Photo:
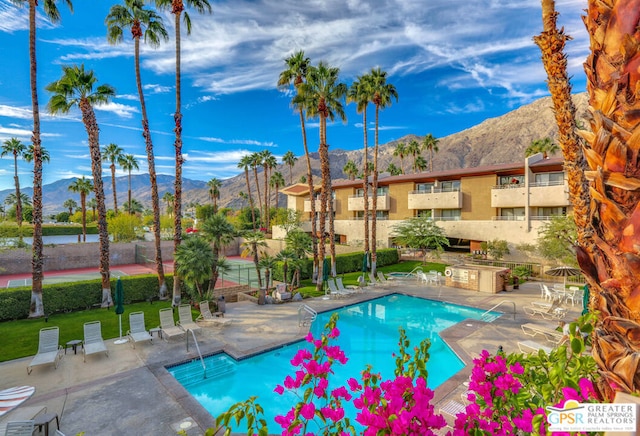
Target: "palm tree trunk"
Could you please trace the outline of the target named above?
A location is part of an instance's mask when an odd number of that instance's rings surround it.
[[[328,146],[325,141],[325,132],[324,128],[326,121],[324,115],[320,115],[320,138],[319,151],[322,179],[322,183],[320,203],[320,234],[319,251],[320,269],[317,280],[316,290],[321,293],[323,289],[324,265],[324,261],[326,249],[325,238],[325,233],[327,214],[327,201],[331,182],[330,180]]]
[[[44,260],[43,256],[42,223],[43,208],[42,201],[42,168],[43,164],[41,150],[41,142],[39,108],[37,92],[36,34],[36,0],[29,0],[29,47],[30,69],[30,79],[33,119],[33,134],[32,139],[34,148],[33,153],[34,174],[33,181],[33,231],[32,254],[32,287],[29,318],[44,317],[42,293],[43,269]]]
[[[374,151],[373,189],[372,214],[372,224],[371,235],[372,239],[371,244],[371,272],[375,277],[376,273],[377,249],[377,200],[378,178],[378,133],[379,111],[379,106],[376,104],[375,117],[375,128]]]
[[[117,204],[116,183],[115,172],[116,170],[115,163],[112,162],[110,166],[112,183],[112,187],[114,204],[114,211],[117,216],[118,211]]]
[[[262,202],[260,189],[259,184],[259,180],[257,172],[257,167],[253,166],[254,179],[255,179],[257,195],[257,200],[259,205],[260,215],[260,228],[262,228],[262,224],[264,219],[264,215]]]
[[[84,192],[80,192],[81,207],[82,219],[82,230],[83,242],[86,242],[86,193]]]
[[[249,200],[251,211],[252,218],[253,230],[256,231],[256,227],[255,210],[252,196],[251,192],[248,168],[245,167],[245,176],[247,187],[247,192]]]
[[[87,131],[92,167],[94,194],[97,203],[98,217],[99,241],[100,262],[99,269],[102,280],[102,307],[108,307],[113,305],[111,294],[109,260],[109,239],[107,226],[105,202],[101,166],[101,157],[99,145],[99,130],[93,109],[87,98],[82,98],[79,104],[82,114],[83,122]]]
[[[267,230],[268,232],[269,224],[269,205],[268,196],[269,192],[268,187],[269,187],[268,182],[268,168],[265,164],[263,167],[264,175],[264,203],[265,207],[264,226]]]
[[[316,221],[315,194],[313,182],[312,168],[308,149],[306,132],[303,109],[302,111],[302,107],[299,111],[303,140],[303,144],[307,166],[307,180],[310,198],[311,220],[311,224],[313,260],[312,283],[316,283],[319,269],[319,259]]]
[[[14,152],[14,181],[16,193],[16,219],[19,229],[22,225],[22,203],[20,193],[20,188],[18,172],[17,153]],[[22,235],[21,231],[20,233],[21,237]]]
[[[262,280],[260,272],[259,261],[257,244],[252,244],[253,256],[253,261],[256,269],[257,275],[258,285],[259,289],[262,289]]]
[[[364,146],[363,191],[364,215],[364,252],[366,253],[370,250],[369,237],[369,212],[368,189],[368,147],[367,124],[366,107],[363,113],[363,124]]]
[[[182,152],[182,125],[181,102],[180,33],[180,20],[183,6],[181,2],[173,2],[178,4],[174,5],[173,13],[175,18],[176,40],[175,57],[176,55],[176,111],[174,115],[175,125],[175,140],[174,144],[175,152],[174,211],[174,254],[181,244],[182,229],[181,224],[182,188],[182,165],[183,161]],[[179,274],[177,274],[178,268],[174,260],[174,272],[173,295],[172,306],[179,306],[181,301],[181,282]]]
[[[132,201],[131,182],[131,170],[129,170],[128,179],[128,194],[129,214],[132,215],[133,215],[132,206]]]
[[[154,152],[148,120],[145,101],[141,79],[139,59],[139,37],[136,37],[134,47],[135,69],[136,82],[141,108],[143,135],[147,156],[149,175],[151,187],[151,197],[154,228],[154,237],[155,259],[156,271],[158,275],[159,289],[159,298],[163,300],[167,299],[168,292],[165,279],[161,248],[160,215],[160,207],[156,173]],[[114,185],[114,205],[117,214],[117,204],[115,201],[115,183]]]

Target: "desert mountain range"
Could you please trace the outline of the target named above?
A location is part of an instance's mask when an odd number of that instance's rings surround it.
[[[439,139],[438,152],[433,155],[433,168],[440,170],[473,167],[484,165],[514,162],[524,158],[525,149],[535,140],[549,137],[555,140],[557,136],[557,126],[553,115],[551,97],[545,97],[499,117],[488,119],[473,127]],[[64,179],[43,186],[44,215],[64,211],[63,202],[71,197],[79,203],[79,196],[68,191],[68,187],[74,179]],[[221,189],[221,198],[218,203],[222,206],[236,207],[243,206],[244,202],[238,195],[240,191],[246,191],[245,176],[241,173],[234,177],[224,180]],[[348,160],[352,160],[361,168],[363,159],[363,149],[348,151],[337,149],[330,150],[331,173],[334,180],[346,179],[343,168]],[[196,203],[204,204],[210,201],[206,182],[187,179],[183,179],[183,204]],[[379,146],[379,167],[383,171],[391,161],[400,167],[400,159],[393,156],[393,150],[398,142],[408,142],[414,139],[421,141],[423,136],[409,135]],[[150,188],[148,174],[132,175],[132,196],[146,206],[150,208]],[[573,95],[579,121],[586,125],[588,100],[586,92]],[[158,190],[160,197],[166,192],[173,192],[173,177],[169,175],[158,175]],[[119,207],[126,201],[128,185],[127,176],[116,178]],[[307,172],[305,160],[301,157],[293,168],[293,181],[297,181]],[[104,187],[108,207],[112,207],[111,177],[104,173]],[[320,177],[320,166],[318,154],[314,152],[311,156],[314,177]],[[277,169],[289,183],[289,167],[281,164]],[[0,201],[15,190],[7,189],[0,191]],[[411,165],[411,158],[405,158],[404,166],[407,171]],[[21,190],[31,197],[32,188]],[[285,199],[281,196],[279,205],[285,205]],[[370,140],[370,154],[372,154],[372,140]],[[259,173],[261,184],[264,177]],[[252,192],[255,197],[255,189],[252,185]],[[429,159],[425,152],[425,159]]]

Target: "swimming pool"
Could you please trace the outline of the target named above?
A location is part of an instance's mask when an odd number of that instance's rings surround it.
[[[427,338],[431,339],[430,358],[427,365],[428,375],[428,386],[433,390],[463,368],[463,363],[449,347],[440,339],[439,332],[467,318],[480,319],[482,310],[403,295],[395,294],[320,314],[312,327],[313,334],[317,337],[332,314],[337,311],[339,315],[337,326],[341,333],[337,343],[344,351],[349,360],[346,365],[334,364],[335,375],[331,378],[333,387],[342,386],[349,377],[358,377],[367,364],[372,364],[374,372],[379,372],[384,379],[393,377],[395,363],[392,353],[398,352],[399,327],[403,326],[412,345],[418,345],[421,340]],[[265,411],[265,415],[271,431],[278,428],[273,419],[276,415],[285,413],[297,401],[290,395],[286,394],[281,396],[273,392],[274,388],[295,371],[289,362],[298,349],[309,346],[306,341],[301,341],[238,361],[223,353],[205,358],[207,378],[203,380],[203,369],[199,360],[166,368],[204,408],[214,417],[225,411],[233,404],[255,395]],[[238,431],[246,431],[246,427],[239,427]]]

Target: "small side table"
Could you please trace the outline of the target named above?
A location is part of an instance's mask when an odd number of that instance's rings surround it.
[[[49,436],[49,425],[55,418],[57,427],[59,431],[59,418],[57,413],[46,413],[38,415],[34,418],[34,426],[38,426],[38,431],[41,431],[43,426],[45,430],[45,436]]]
[[[81,345],[83,348],[83,341],[81,340],[70,340],[72,341],[68,341],[65,346],[65,355],[68,347],[72,347],[74,354],[77,354],[77,349],[78,345]]]
[[[152,337],[154,333],[158,333],[157,334],[160,339],[162,339],[162,329],[159,327],[155,328],[149,329],[149,332]]]

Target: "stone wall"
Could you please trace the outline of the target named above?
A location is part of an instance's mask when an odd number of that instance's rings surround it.
[[[224,296],[224,300],[229,303],[238,301],[238,293],[245,292],[249,291],[250,289],[248,285],[239,285],[235,286],[221,288],[216,288],[214,291],[214,297],[216,301],[222,296]]]

